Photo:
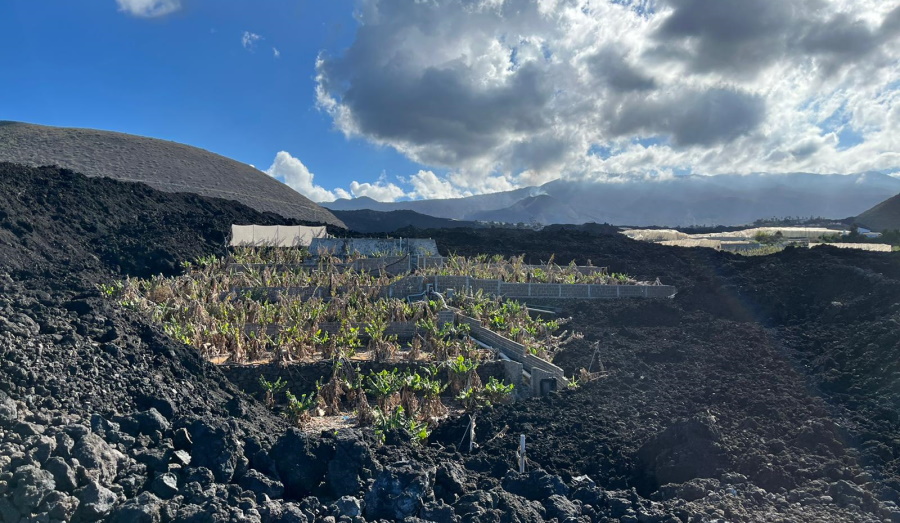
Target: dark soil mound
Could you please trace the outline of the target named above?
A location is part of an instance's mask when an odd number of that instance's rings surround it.
[[[900,230],[900,193],[880,203],[856,217],[855,221],[860,224],[874,231],[896,230]]]
[[[276,212],[287,217],[312,222],[343,226],[341,222],[329,211],[288,187],[250,166],[198,148],[169,141],[99,130],[51,127],[15,122],[0,122],[0,162],[11,162],[34,166],[54,165],[73,170],[89,176],[100,176],[125,181],[142,182],[164,192],[188,192],[206,196],[236,200],[262,212]]]

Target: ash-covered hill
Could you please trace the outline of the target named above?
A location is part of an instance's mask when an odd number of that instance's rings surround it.
[[[0,161],[24,164],[33,166],[54,165],[92,176],[100,176],[125,181],[142,182],[164,192],[186,192],[238,201],[261,212],[274,212],[286,217],[312,222],[343,226],[342,222],[330,212],[292,189],[250,166],[205,150],[174,142],[108,131],[44,126],[17,122],[0,121]]]
[[[874,231],[895,230],[900,229],[900,194],[898,194],[880,203],[856,217],[856,222]]]

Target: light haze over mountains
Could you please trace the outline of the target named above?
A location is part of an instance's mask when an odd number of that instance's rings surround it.
[[[789,216],[839,218],[854,216],[900,192],[900,179],[880,173],[841,175],[791,173],[676,177],[670,179],[651,181],[642,178],[616,182],[592,182],[557,180],[539,186],[463,198],[393,202],[378,202],[369,198],[343,199],[324,204],[328,209],[339,210],[368,209],[386,211],[405,209],[443,218],[508,222],[568,223],[605,222],[614,224],[683,226],[698,225],[742,225],[761,218]]]

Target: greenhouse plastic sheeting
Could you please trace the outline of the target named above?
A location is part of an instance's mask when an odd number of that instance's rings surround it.
[[[249,225],[232,225],[231,246],[266,246],[289,247],[308,247],[314,238],[322,238],[327,237],[326,226],[271,226]]]

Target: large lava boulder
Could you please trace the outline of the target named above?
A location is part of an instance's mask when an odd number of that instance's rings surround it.
[[[638,466],[636,484],[650,491],[668,483],[682,483],[695,478],[715,478],[727,467],[727,456],[721,445],[721,436],[711,417],[698,417],[677,422],[651,438],[641,446],[637,453]]]
[[[435,469],[407,464],[399,466],[387,467],[381,471],[365,497],[365,511],[367,519],[378,519],[401,520],[417,514],[424,503],[432,500],[435,474]]]
[[[239,440],[227,425],[217,426],[207,421],[197,420],[189,428],[190,438],[193,442],[191,454],[191,464],[198,467],[206,467],[214,474],[216,481],[223,483],[229,483],[233,477],[242,475],[248,463]]]
[[[292,428],[285,432],[278,440],[269,453],[270,457],[275,464],[280,478],[283,484],[285,497],[291,499],[301,499],[317,491],[325,476],[328,462],[332,459],[334,451],[332,447],[323,443],[320,438],[309,437],[298,429]]]

